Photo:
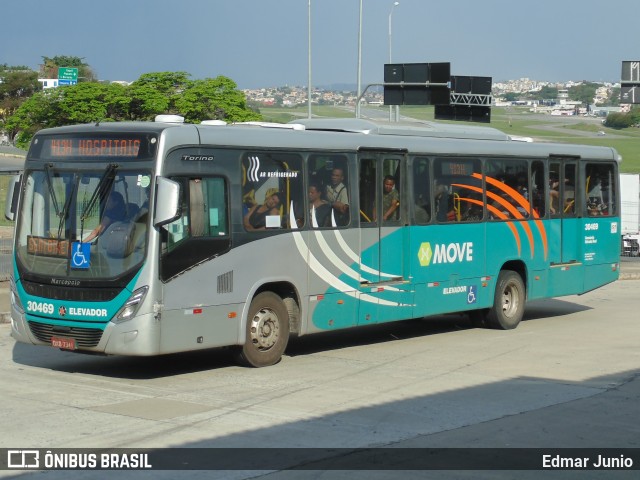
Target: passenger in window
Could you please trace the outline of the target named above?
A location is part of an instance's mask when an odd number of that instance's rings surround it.
[[[336,220],[337,225],[346,225],[349,220],[349,202],[347,189],[344,183],[344,170],[341,168],[334,168],[331,177],[331,184],[327,186],[326,193],[327,201],[331,204]]]
[[[516,189],[518,192],[523,197],[527,200],[529,199],[529,194],[528,190],[527,185],[528,184],[527,177],[523,175],[519,175],[517,179]]]
[[[393,176],[388,175],[384,177],[383,188],[383,220],[385,221],[389,220],[393,221],[398,219],[398,208],[400,204],[398,191],[395,188],[395,180]],[[374,219],[378,219],[376,213],[374,208]]]
[[[273,188],[267,191],[264,204],[260,205],[254,205],[244,217],[244,225],[247,231],[266,230],[266,224],[267,216],[279,216],[280,214],[281,199],[280,194],[277,189]]]
[[[150,189],[151,188],[147,187],[142,189],[143,193],[142,197],[143,197],[142,203],[139,205],[135,204],[134,209],[129,209],[128,216],[135,222],[146,222],[148,215],[149,209],[149,205]]]
[[[243,217],[247,214],[252,207],[256,206],[256,202],[254,197],[255,193],[255,189],[251,189],[243,195]]]
[[[470,193],[469,196],[469,200],[476,200],[474,201],[469,201],[463,200],[462,202],[465,208],[461,208],[460,219],[461,221],[472,222],[481,221],[483,217],[482,196],[483,195]]]
[[[119,192],[111,191],[106,203],[100,223],[82,242],[89,243],[100,235],[111,225],[116,222],[119,222],[125,220],[126,212],[126,205],[123,196]]]
[[[443,223],[455,221],[456,217],[453,201],[453,195],[450,194],[447,185],[438,185],[436,188],[435,204],[436,208],[436,220]]]
[[[309,187],[308,194],[310,209],[311,223],[313,228],[332,226],[330,217],[331,211],[331,205],[326,201],[321,198],[321,189],[318,184],[312,183]]]
[[[415,206],[415,220],[416,224],[420,225],[424,225],[429,223],[431,218],[429,204],[423,200],[422,195],[418,195],[416,199]]]
[[[551,214],[557,214],[559,207],[559,181],[557,177],[551,177],[549,182],[550,188],[550,210]]]

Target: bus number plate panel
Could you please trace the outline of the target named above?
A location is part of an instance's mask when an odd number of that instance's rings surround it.
[[[76,346],[75,345],[75,339],[71,338],[51,337],[51,343],[52,347],[59,348],[67,350],[75,350]]]

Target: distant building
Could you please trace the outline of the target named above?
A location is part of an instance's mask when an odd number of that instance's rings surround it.
[[[38,79],[38,81],[43,84],[42,85],[43,89],[56,88],[59,86],[58,80],[57,78],[55,79]]]
[[[590,113],[595,116],[604,117],[608,116],[609,113],[619,113],[624,111],[624,107],[604,106],[594,105],[590,105]]]

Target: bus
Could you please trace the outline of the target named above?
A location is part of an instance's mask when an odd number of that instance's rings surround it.
[[[101,123],[45,129],[33,136],[22,174],[9,184],[6,217],[16,220],[11,291],[11,334],[17,341],[85,353],[146,356],[230,346],[240,363],[257,368],[279,362],[291,337],[454,312],[467,313],[473,325],[512,330],[522,319],[526,301],[588,292],[618,279],[620,256],[619,154],[612,148],[563,144],[519,142],[491,127],[447,124],[389,124],[360,119],[304,119],[288,124],[203,122],[189,125],[179,116],[161,116],[150,122]]]

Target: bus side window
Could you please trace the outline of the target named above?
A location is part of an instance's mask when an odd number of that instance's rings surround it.
[[[561,211],[560,206],[561,205],[560,198],[560,164],[556,162],[550,163],[549,174],[549,209],[551,216],[559,216]]]
[[[616,202],[615,195],[615,184],[614,169],[613,165],[605,164],[587,164],[585,172],[586,212],[589,217],[614,215]]]
[[[530,198],[534,213],[539,217],[544,217],[546,210],[546,202],[544,174],[544,164],[540,161],[535,161],[532,163],[531,176],[531,193]]]
[[[377,166],[375,158],[362,158],[359,163],[360,167],[359,190],[359,212],[361,224],[371,224],[376,222],[375,212],[376,196],[377,189],[376,178]]]
[[[242,158],[243,175],[242,180],[242,222],[246,231],[257,232],[281,229],[298,229],[304,226],[306,216],[304,210],[304,198],[307,194],[304,189],[304,182],[302,172],[302,157],[296,153],[287,152],[247,151]]]
[[[414,220],[417,225],[424,225],[429,223],[431,219],[430,188],[430,183],[429,160],[426,158],[415,158],[413,168],[413,186],[414,208]]]
[[[563,211],[565,216],[572,216],[576,214],[576,164],[572,163],[567,163],[564,167],[563,204]]]

